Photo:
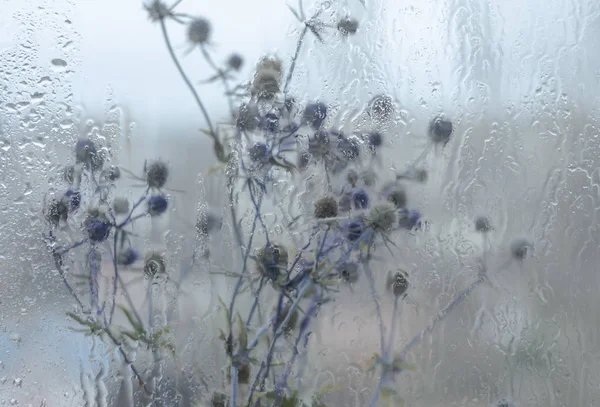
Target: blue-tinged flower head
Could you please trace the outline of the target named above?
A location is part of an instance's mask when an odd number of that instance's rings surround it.
[[[316,201],[315,206],[314,212],[314,216],[318,219],[333,218],[337,216],[338,212],[338,206],[337,202],[334,198],[330,196],[326,196]]]
[[[103,241],[107,239],[110,233],[112,225],[108,220],[102,217],[92,218],[86,221],[86,228],[90,241],[97,243]]]
[[[146,176],[146,180],[149,187],[159,189],[165,186],[169,176],[169,169],[166,163],[160,160],[156,160],[147,165],[145,170]]]
[[[81,201],[81,193],[78,191],[70,189],[68,189],[65,194],[64,197],[65,199],[68,203],[70,211],[72,212],[76,210],[80,207]]]
[[[264,115],[261,120],[262,124],[261,126],[265,131],[273,133],[274,132],[278,131],[280,118],[278,114],[276,111],[272,111]]]
[[[422,214],[418,210],[402,208],[399,212],[399,227],[404,229],[411,230],[416,228],[420,228],[422,223],[421,220]]]
[[[127,247],[126,249],[120,251],[117,256],[117,263],[121,265],[128,266],[132,265],[134,263],[138,260],[140,256],[139,254],[136,250],[131,247]]]
[[[345,223],[342,227],[342,229],[345,233],[346,238],[350,241],[353,242],[359,239],[362,235],[365,230],[365,225],[363,221],[358,219],[354,219],[356,220],[351,220]]]
[[[261,142],[256,142],[252,147],[248,148],[248,153],[251,160],[255,162],[263,162],[268,159],[269,153],[268,147],[265,143]]]
[[[194,19],[189,23],[187,33],[187,37],[190,42],[194,45],[202,45],[206,43],[210,40],[212,29],[211,23],[205,18],[199,17]]]
[[[441,115],[434,118],[430,123],[428,131],[429,138],[436,144],[441,144],[445,145],[448,143],[453,132],[453,125],[451,121],[447,120]]]
[[[168,201],[166,197],[162,194],[154,194],[156,195],[151,195],[148,199],[147,203],[148,207],[148,213],[152,216],[158,216],[163,214],[167,210],[168,206]]]
[[[232,53],[228,58],[226,62],[228,68],[229,68],[235,71],[239,71],[242,67],[244,62],[243,58],[240,54],[236,53]]]
[[[89,139],[85,138],[77,141],[75,148],[75,157],[77,163],[84,164],[86,168],[93,170],[93,171],[101,169],[104,163],[104,159],[101,153],[98,149],[94,142]]]
[[[491,222],[488,217],[482,216],[480,216],[476,218],[475,223],[475,230],[480,233],[484,234],[489,232],[492,230],[492,226]]]
[[[315,102],[307,105],[304,111],[303,116],[303,121],[308,124],[315,129],[319,129],[325,120],[327,116],[327,105],[321,102]]]
[[[355,209],[364,209],[368,208],[370,201],[369,195],[367,193],[364,189],[360,188],[357,188],[352,191],[352,202]]]

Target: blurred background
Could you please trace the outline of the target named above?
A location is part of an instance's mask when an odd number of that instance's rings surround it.
[[[403,304],[398,347],[427,325],[476,274],[485,242],[473,229],[473,218],[488,215],[496,228],[489,237],[491,251],[487,265],[494,282],[482,286],[409,356],[417,369],[398,378],[398,390],[408,406],[487,406],[504,396],[520,406],[600,406],[599,272],[600,58],[600,3],[590,0],[506,0],[493,2],[414,0],[350,0],[316,3],[306,0],[307,15],[321,5],[332,22],[347,14],[359,19],[359,34],[348,39],[332,33],[322,45],[312,37],[304,45],[291,89],[300,101],[321,99],[331,103],[340,123],[348,122],[377,94],[391,95],[397,106],[397,119],[386,131],[380,179],[389,178],[425,149],[428,120],[442,112],[455,123],[455,136],[445,149],[428,154],[429,183],[409,196],[431,222],[427,234],[401,238],[397,254],[402,267],[410,272],[413,302]],[[224,211],[226,196],[222,179],[207,176],[216,162],[206,136],[200,130],[206,126],[167,53],[158,25],[151,23],[140,1],[2,0],[0,14],[0,405],[47,406],[121,406],[115,392],[127,370],[110,364],[111,352],[101,342],[71,331],[65,314],[73,304],[53,266],[42,239],[44,195],[59,188],[62,166],[70,159],[75,139],[91,134],[112,147],[113,161],[141,175],[145,160],[159,157],[172,164],[172,188],[186,191],[174,195],[175,211],[161,223],[149,225],[154,237],[147,243],[177,252],[192,249],[189,237],[200,205]],[[364,287],[328,308],[311,355],[317,380],[339,384],[345,390],[329,397],[330,405],[367,406],[372,385],[360,369],[378,347],[371,299]],[[260,56],[276,52],[288,67],[301,27],[282,0],[200,2],[183,0],[180,10],[210,19],[214,28],[212,49],[221,60],[236,51],[246,58],[239,80],[249,79]],[[186,349],[210,335],[208,321],[215,295],[231,288],[200,274],[193,279],[191,300],[179,306],[180,320],[199,318],[196,326],[183,328],[178,339]],[[169,25],[174,46],[194,84],[212,74],[198,52],[189,52],[183,26]],[[227,121],[227,106],[219,83],[199,88],[214,121]],[[212,264],[231,265],[228,228],[211,242]],[[534,255],[521,265],[510,260],[509,245],[515,237],[525,237],[534,243]],[[223,361],[195,355],[216,370]],[[398,266],[398,261],[384,258],[382,271]],[[133,289],[136,303],[144,303],[146,292]],[[391,303],[383,302],[384,320],[390,320]]]

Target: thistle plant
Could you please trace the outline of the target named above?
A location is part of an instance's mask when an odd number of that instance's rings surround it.
[[[408,362],[409,352],[486,279],[484,272],[447,305],[423,332],[415,332],[414,339],[403,345],[395,339],[401,305],[411,290],[411,277],[406,271],[382,272],[377,259],[388,252],[393,258],[399,238],[428,232],[426,216],[415,204],[408,189],[427,183],[428,171],[421,165],[431,146],[402,172],[388,176],[374,167],[375,158],[385,154],[389,135],[377,129],[347,133],[334,126],[333,108],[323,99],[300,101],[290,91],[301,49],[310,36],[318,46],[332,36],[348,37],[361,34],[360,20],[342,13],[337,21],[328,21],[318,3],[314,13],[307,17],[301,0],[297,8],[290,8],[302,28],[291,60],[269,54],[256,63],[254,75],[245,81],[237,75],[246,62],[242,54],[217,55],[212,47],[213,27],[208,18],[179,13],[180,1],[169,4],[156,0],[145,6],[150,20],[162,33],[165,47],[205,121],[204,137],[208,137],[228,189],[228,220],[205,210],[192,223],[200,235],[209,236],[226,224],[232,231],[239,270],[207,270],[195,262],[198,271],[224,275],[231,283],[230,297],[219,299],[222,327],[217,336],[228,362],[224,375],[225,388],[208,389],[193,402],[222,406],[324,406],[328,390],[309,388],[303,380],[301,362],[311,345],[315,323],[328,303],[335,302],[341,286],[366,284],[375,305],[381,349],[374,357],[371,371],[379,375],[369,406],[385,401],[399,406],[403,397],[393,389],[402,372],[415,368]],[[122,273],[137,273],[149,285],[182,293],[167,254],[157,251],[142,252],[136,244],[140,222],[164,217],[178,192],[169,189],[171,164],[152,157],[139,172],[114,163],[109,150],[98,141],[83,137],[74,145],[72,161],[64,170],[64,192],[51,198],[44,210],[47,227],[44,238],[61,280],[78,305],[76,310],[68,313],[76,328],[87,334],[101,337],[118,350],[147,399],[168,405],[168,382],[140,367],[135,355],[149,351],[156,365],[178,356],[169,325],[146,321],[131,299]],[[230,111],[222,117],[211,118],[201,97],[201,90],[184,69],[169,36],[173,28],[185,30],[191,52],[200,52],[211,71],[204,83],[221,83]],[[423,131],[423,138],[441,150],[452,142],[456,126],[446,116],[436,116]],[[395,113],[394,100],[381,94],[363,106],[368,115],[379,120],[391,120]],[[289,198],[276,185],[283,182],[295,197],[321,174],[319,186],[288,207],[279,204]],[[120,194],[125,176],[144,185],[139,198],[131,202]],[[510,250],[517,261],[524,261],[531,245],[518,240]],[[277,233],[268,209],[273,207],[281,209],[284,233]],[[482,216],[475,221],[476,231],[487,234],[494,232],[489,220]],[[102,259],[110,259],[109,286],[101,285]],[[392,321],[384,321],[380,304],[392,304]],[[385,277],[386,290],[379,290],[376,283]],[[73,282],[79,278],[85,280],[85,290]],[[379,188],[379,178],[392,178]]]

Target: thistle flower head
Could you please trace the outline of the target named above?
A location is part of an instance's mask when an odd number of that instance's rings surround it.
[[[453,132],[453,126],[452,122],[446,119],[441,115],[434,118],[430,123],[428,131],[429,138],[436,144],[441,144],[445,145],[448,143]]]
[[[244,131],[253,131],[257,128],[260,123],[261,119],[259,110],[257,105],[253,103],[249,104],[242,104],[239,109],[237,115],[236,124],[238,129]]]
[[[327,105],[321,102],[315,102],[307,105],[303,113],[303,121],[305,122],[315,129],[320,128],[327,116]]]
[[[90,218],[86,220],[85,225],[90,241],[97,243],[101,242],[107,239],[110,233],[112,226],[110,222],[106,218],[102,217],[96,217],[94,218]]]
[[[492,226],[490,221],[487,217],[483,216],[480,216],[476,218],[475,223],[475,230],[480,233],[486,233],[492,230]]]
[[[166,183],[169,176],[169,169],[166,163],[159,160],[157,160],[150,163],[146,168],[146,180],[149,187],[159,189],[165,186]]]
[[[139,254],[136,250],[131,247],[127,247],[119,252],[117,256],[117,263],[121,265],[128,266],[129,266],[136,262],[139,258]]]
[[[269,153],[268,148],[266,144],[261,142],[258,142],[248,149],[248,153],[251,160],[255,162],[261,162],[265,161],[268,157]]]
[[[337,152],[341,155],[340,159],[344,162],[355,160],[359,155],[360,151],[358,138],[352,137],[346,138],[341,132],[338,136],[337,148]]]
[[[330,218],[336,217],[338,213],[338,206],[337,202],[334,198],[330,196],[326,196],[318,200],[315,204],[314,214],[317,219]]]
[[[168,206],[168,201],[166,197],[162,194],[156,194],[150,196],[147,201],[148,213],[152,216],[158,216],[163,214],[167,210]]]
[[[384,194],[387,200],[393,204],[399,209],[405,207],[407,203],[407,194],[405,190],[402,186],[398,185],[392,185],[384,189]]]
[[[228,58],[226,62],[228,68],[229,68],[235,71],[239,71],[242,67],[244,62],[243,58],[240,54],[236,53],[232,53]]]
[[[151,278],[158,274],[162,274],[166,272],[166,262],[163,255],[159,253],[155,252],[150,252],[145,256],[144,267],[143,269],[146,276]]]
[[[525,260],[529,253],[529,252],[533,250],[533,244],[528,240],[524,238],[516,238],[511,242],[510,249],[511,254],[513,258],[520,261]]]
[[[195,45],[202,45],[207,43],[210,39],[212,29],[210,21],[202,17],[198,17],[193,20],[189,23],[187,33],[187,37],[190,42]]]
[[[374,131],[363,136],[365,142],[367,146],[370,150],[374,151],[383,145],[383,137],[380,132]]]
[[[367,224],[375,230],[380,232],[384,232],[388,231],[394,227],[398,219],[396,211],[397,211],[396,206],[392,203],[388,201],[383,201],[372,207],[367,216]]]
[[[357,20],[353,18],[349,17],[344,17],[338,21],[337,26],[338,31],[344,35],[353,35],[357,32],[359,24]]]
[[[54,226],[58,226],[61,222],[65,222],[67,220],[69,211],[69,204],[63,199],[53,199],[50,203],[46,209],[45,217],[50,224]]]
[[[130,205],[128,199],[124,197],[115,197],[112,202],[112,207],[115,213],[115,214],[120,215],[126,214],[128,213],[130,209]]]
[[[402,208],[399,213],[399,219],[398,224],[400,228],[408,230],[413,230],[421,225],[421,218],[422,216],[420,212],[416,210],[411,210],[404,208]]]
[[[262,117],[262,126],[261,126],[265,131],[270,132],[276,132],[279,128],[279,116],[277,112],[275,111],[271,111],[266,114],[266,115]]]
[[[101,169],[104,163],[104,158],[100,151],[98,151],[97,147],[94,142],[87,138],[83,138],[78,140],[75,147],[75,154],[76,162],[85,165],[85,167],[94,171]]]
[[[346,262],[338,266],[337,270],[339,278],[344,282],[348,284],[353,284],[357,282],[359,277],[358,268],[357,264],[352,262]]]
[[[148,13],[148,17],[149,17],[151,21],[156,22],[161,20],[171,15],[171,12],[168,6],[163,2],[159,0],[151,0],[149,3],[144,5],[144,7]]]
[[[354,208],[359,209],[364,209],[368,208],[370,201],[370,200],[369,196],[365,190],[361,188],[356,188],[352,193],[352,201]]]
[[[70,189],[68,189],[65,193],[63,197],[63,198],[67,203],[69,207],[69,211],[72,212],[78,209],[80,205],[81,201],[81,193],[78,191]]]
[[[401,270],[400,271],[388,273],[386,284],[387,289],[396,297],[403,295],[407,290],[409,286],[408,275],[405,271]]]
[[[227,407],[230,405],[228,399],[227,395],[223,393],[214,391],[211,397],[211,407]]]
[[[252,95],[260,99],[264,99],[269,100],[274,98],[280,91],[280,87],[283,73],[283,69],[281,61],[274,57],[266,57],[259,61],[250,90]]]
[[[277,244],[268,244],[259,250],[257,257],[257,261],[260,273],[275,282],[282,272],[286,270],[288,265],[288,253],[285,247]]]
[[[343,228],[345,232],[346,237],[349,241],[353,242],[359,239],[362,235],[365,230],[365,225],[363,221],[359,219],[354,219],[356,220],[351,220],[346,223]]]

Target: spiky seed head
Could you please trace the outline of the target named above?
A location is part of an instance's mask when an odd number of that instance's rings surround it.
[[[94,171],[101,169],[104,164],[104,158],[102,152],[98,150],[98,149],[94,142],[87,138],[83,138],[78,140],[75,147],[75,157],[77,163],[84,164],[86,168],[90,169]]]
[[[238,364],[238,382],[241,384],[248,384],[250,380],[251,374],[251,367],[249,363],[245,362]]]
[[[242,67],[244,62],[243,58],[240,54],[236,53],[233,53],[228,57],[227,62],[227,66],[231,69],[237,71],[239,71]]]
[[[356,170],[352,169],[349,169],[346,176],[347,181],[351,186],[355,187],[358,180],[359,176]]]
[[[353,18],[349,17],[344,17],[338,21],[337,28],[343,35],[353,35],[357,32],[359,24],[357,20]]]
[[[364,209],[368,208],[370,201],[369,195],[367,193],[364,189],[360,188],[356,189],[352,192],[352,202],[355,208],[358,209]]]
[[[533,244],[525,238],[517,238],[512,241],[510,247],[511,254],[514,259],[521,261],[525,260],[531,250],[533,250]]]
[[[237,116],[236,124],[238,129],[249,132],[253,131],[257,128],[261,121],[260,117],[260,113],[257,105],[253,103],[248,104],[242,104],[239,109]]]
[[[146,180],[148,184],[151,188],[155,188],[159,189],[165,186],[166,183],[169,176],[169,169],[166,163],[160,160],[156,160],[147,165],[146,172]]]
[[[130,209],[130,205],[128,199],[124,197],[115,197],[112,202],[112,206],[115,213],[115,214],[120,215],[126,214],[128,213]]]
[[[260,249],[257,256],[257,260],[260,272],[270,279],[274,281],[280,276],[280,274],[286,270],[288,265],[288,253],[285,247],[277,244],[269,244]]]
[[[392,203],[388,201],[382,201],[376,205],[369,211],[368,218],[368,224],[375,230],[384,232],[388,231],[394,227],[398,219],[396,211],[396,206]]]
[[[101,177],[107,181],[112,182],[116,181],[117,180],[121,177],[121,171],[119,167],[115,165],[111,165],[110,167],[102,171],[101,176]]]
[[[229,407],[229,403],[227,395],[223,393],[218,392],[214,391],[211,397],[211,407]]]
[[[377,173],[371,169],[367,169],[361,173],[361,179],[365,186],[369,187],[374,185],[377,183],[378,177]]]
[[[251,160],[255,162],[261,162],[265,160],[268,156],[268,148],[266,144],[261,142],[258,142],[248,149],[248,154]]]
[[[129,247],[125,249],[120,251],[117,256],[117,263],[121,265],[128,266],[129,266],[136,262],[139,258],[139,254],[136,250],[131,247]]]
[[[327,116],[327,105],[321,102],[315,102],[307,105],[303,113],[303,120],[315,129],[320,128]]]
[[[144,272],[147,277],[152,278],[158,274],[162,274],[166,272],[166,262],[163,255],[157,252],[151,252],[146,255],[144,263]]]
[[[407,203],[407,195],[405,189],[400,186],[394,186],[389,191],[387,196],[387,200],[392,203],[398,208],[404,208]]]
[[[168,206],[168,201],[165,195],[160,194],[151,195],[148,199],[147,203],[148,209],[148,213],[152,216],[158,216],[163,214],[167,210]]]
[[[157,0],[152,0],[144,6],[146,10],[151,21],[156,22],[161,20],[171,15],[170,9],[164,2]]]
[[[453,132],[453,125],[451,121],[446,119],[441,115],[434,118],[430,123],[428,131],[429,138],[436,144],[441,144],[445,145],[448,143]]]
[[[483,216],[480,216],[476,218],[475,223],[475,230],[480,233],[486,233],[492,230],[492,226],[490,221],[487,217]]]
[[[358,271],[358,267],[356,263],[346,262],[338,267],[338,272],[339,278],[343,281],[348,284],[353,284],[357,282],[359,277]]]
[[[283,72],[282,63],[277,57],[264,57],[258,64],[251,87],[251,94],[259,99],[271,100],[280,92],[280,88]]]
[[[86,227],[90,241],[98,243],[98,242],[102,242],[107,239],[110,233],[112,226],[109,221],[103,218],[96,218],[94,219],[89,219],[86,223]]]
[[[409,286],[408,275],[405,271],[401,270],[396,272],[389,272],[388,275],[386,285],[388,290],[391,291],[394,296],[400,296],[404,294],[407,290]]]
[[[201,45],[207,43],[210,39],[212,29],[211,24],[207,19],[202,17],[198,17],[191,21],[188,26],[187,37],[190,42],[195,45]]]
[[[47,207],[45,216],[48,222],[54,226],[58,226],[61,222],[65,222],[67,219],[69,211],[69,204],[62,199],[53,199]]]
[[[318,200],[315,204],[314,214],[316,218],[320,219],[327,218],[332,218],[337,216],[338,212],[338,206],[337,202],[334,198],[330,196],[326,196]]]

